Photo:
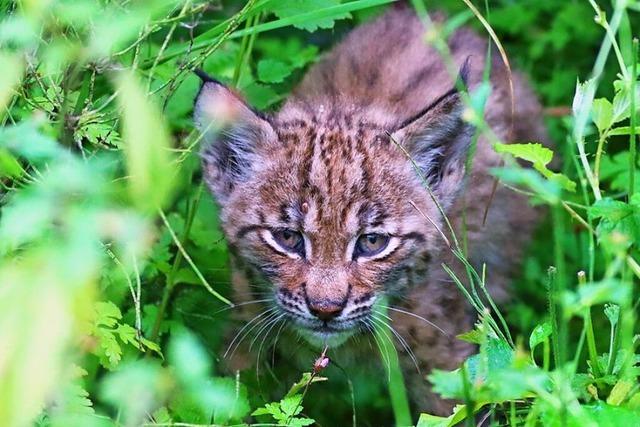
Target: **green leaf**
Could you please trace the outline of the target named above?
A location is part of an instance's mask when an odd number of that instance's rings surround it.
[[[272,5],[272,10],[278,18],[282,19],[291,17],[302,14],[324,9],[341,4],[341,0],[279,0]],[[351,16],[349,13],[341,13],[331,17],[309,20],[299,24],[294,24],[295,28],[303,29],[312,32],[316,31],[318,28],[329,29],[333,27],[336,20],[345,19]]]
[[[550,322],[544,322],[544,323],[537,325],[532,332],[529,339],[529,348],[533,354],[535,347],[546,340],[552,333],[552,326]]]
[[[140,209],[146,212],[154,212],[163,206],[169,196],[176,167],[171,163],[170,146],[170,136],[156,107],[150,103],[148,97],[132,74],[128,72],[122,72],[116,81],[118,99],[122,112],[124,149],[127,163],[129,188],[132,200]]]
[[[589,307],[607,302],[622,303],[629,297],[629,287],[627,283],[614,279],[606,279],[599,282],[591,282],[579,287],[575,292],[567,291],[561,296],[565,310],[565,314],[568,316],[584,313],[584,309]]]
[[[466,405],[456,405],[451,415],[447,417],[442,417],[429,414],[421,414],[416,427],[452,427],[458,425],[467,418],[467,409]],[[476,402],[476,409],[484,405]]]
[[[605,315],[609,321],[613,329],[614,328],[615,328],[618,323],[620,316],[620,306],[616,304],[606,304],[604,310]]]
[[[280,401],[280,408],[288,417],[292,417],[299,414],[302,409],[302,394],[298,394],[292,396],[286,397]]]
[[[592,110],[592,119],[601,134],[603,133],[613,125],[613,106],[610,101],[604,98],[600,98],[593,101]]]
[[[264,59],[258,62],[257,67],[258,78],[263,82],[270,83],[278,83],[284,81],[285,78],[290,75],[293,70],[292,67],[281,61],[270,59]]]
[[[0,178],[8,177],[11,178],[16,178],[20,176],[23,171],[22,167],[15,157],[4,148],[0,148]]]
[[[309,426],[315,423],[315,420],[310,418],[305,418],[297,417],[299,418],[294,418],[290,419],[287,425],[293,427],[302,427]]]
[[[122,350],[112,330],[101,328],[96,331],[95,335],[98,340],[100,349],[102,350],[102,355],[107,359],[105,360],[101,359],[102,364],[109,369],[115,368],[121,360]]]
[[[555,182],[544,179],[544,177],[530,169],[514,167],[505,167],[501,168],[494,168],[490,169],[491,174],[495,176],[502,181],[514,185],[521,185],[526,187],[533,192],[545,202],[553,205],[559,202],[561,190],[560,185]]]
[[[626,217],[633,214],[635,210],[634,207],[626,203],[608,198],[604,198],[595,202],[589,209],[589,215],[593,218],[602,218],[614,222],[620,221]]]
[[[456,338],[471,343],[477,344],[481,344],[486,338],[486,333],[478,329],[473,329],[473,330],[457,335]]]
[[[503,144],[499,143],[494,145],[497,153],[508,153],[516,157],[529,162],[535,165],[537,164],[545,166],[553,159],[553,151],[550,149],[543,146],[539,143],[515,144]]]
[[[621,90],[617,91],[614,97],[613,101],[613,105],[612,120],[613,124],[617,123],[629,117],[630,115],[630,102],[631,98],[627,89],[623,87]],[[611,135],[610,131],[608,134]]]
[[[558,184],[565,189],[569,191],[575,191],[576,184],[563,174],[553,172],[547,168],[553,157],[553,151],[545,147],[538,143],[518,144],[506,144],[496,143],[494,146],[497,153],[508,153],[515,157],[532,163],[533,167],[547,179]]]
[[[120,310],[115,304],[110,301],[105,302],[97,302],[94,307],[95,313],[95,324],[110,327],[116,326],[118,320],[122,318]]]
[[[294,396],[304,389],[308,384],[312,384],[318,382],[327,381],[329,378],[318,376],[312,377],[311,372],[304,372],[301,377],[301,378],[298,382],[294,383],[286,395],[286,397]]]
[[[607,404],[615,406],[619,406],[624,400],[628,394],[634,387],[634,382],[626,379],[620,379],[615,385],[611,391],[607,399]]]
[[[631,127],[627,126],[621,126],[623,127],[618,127],[611,129],[608,133],[609,136],[630,135],[631,131]],[[636,127],[635,129],[635,133],[636,135],[640,135],[640,127]]]
[[[596,404],[583,406],[583,408],[591,417],[599,427],[640,426],[640,412],[630,410],[617,406],[612,406],[602,402],[597,402]]]

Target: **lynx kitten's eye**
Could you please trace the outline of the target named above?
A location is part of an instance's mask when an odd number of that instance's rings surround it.
[[[302,255],[304,251],[304,239],[301,233],[288,229],[281,229],[272,231],[272,235],[275,241],[280,247],[286,251],[291,252],[297,253]]]
[[[356,243],[355,247],[354,256],[363,256],[368,257],[376,255],[383,251],[387,246],[390,239],[388,235],[372,233],[370,234],[364,234],[359,237]]]

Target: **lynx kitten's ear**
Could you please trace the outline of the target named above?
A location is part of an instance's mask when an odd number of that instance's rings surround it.
[[[255,164],[257,148],[266,143],[275,140],[275,133],[269,122],[255,111],[224,85],[203,73],[198,71],[203,83],[195,102],[194,115],[196,126],[203,135],[203,148],[201,154],[205,181],[219,202],[224,203],[236,184],[243,182],[249,177]]]
[[[464,108],[459,91],[452,89],[415,116],[398,125],[391,135],[394,141],[403,146],[417,166],[433,192],[444,207],[448,207],[454,199],[463,182],[466,157],[474,128],[463,120],[462,115]]]

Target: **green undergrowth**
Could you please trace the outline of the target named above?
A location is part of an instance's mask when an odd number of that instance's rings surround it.
[[[446,36],[459,25],[470,25],[506,49],[512,68],[523,71],[541,98],[554,146],[551,150],[532,140],[505,145],[491,136],[482,120],[482,108],[491,88],[486,83],[466,97],[468,118],[504,158],[504,165],[492,171],[499,183],[524,194],[548,213],[531,243],[518,276],[513,278],[513,300],[498,310],[485,288],[492,271],[467,265],[467,277],[452,277],[452,292],[463,292],[477,315],[476,327],[458,338],[476,344],[478,352],[455,371],[401,372],[397,354],[405,350],[384,327],[374,333],[379,352],[372,349],[372,369],[354,373],[341,367],[340,358],[300,345],[292,350],[309,368],[295,368],[248,331],[248,342],[264,354],[265,363],[242,372],[224,371],[225,333],[243,328],[233,320],[228,252],[217,224],[217,208],[202,184],[197,153],[201,142],[190,117],[199,83],[192,70],[198,67],[235,88],[259,109],[276,109],[314,61],[347,31],[383,11],[390,0],[261,0],[212,2],[197,0],[49,0],[11,1],[0,1],[0,388],[0,424],[4,426],[78,426],[411,425],[440,427],[457,425],[530,426],[640,426],[640,370],[638,314],[640,307],[640,173],[636,148],[640,91],[637,84],[640,2],[636,0],[493,0],[408,1],[426,23],[426,11],[445,10],[451,19],[424,38],[447,57]],[[439,395],[460,402],[449,417],[416,413],[405,379],[422,374]],[[453,250],[466,263],[462,235]]]

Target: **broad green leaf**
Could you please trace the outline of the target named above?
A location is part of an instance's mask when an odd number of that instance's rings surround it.
[[[532,332],[529,339],[529,347],[533,355],[535,347],[546,340],[552,333],[552,326],[550,322],[544,322],[544,323],[537,325]]]
[[[619,122],[629,117],[630,115],[630,102],[631,98],[629,94],[628,90],[624,89],[617,91],[615,95],[613,100],[612,115],[612,123],[614,124]]]
[[[612,302],[620,304],[625,302],[629,295],[629,284],[615,279],[606,279],[599,282],[588,283],[579,287],[575,292],[567,291],[561,296],[566,314],[569,316],[583,313],[585,308],[608,302]]]
[[[600,98],[593,101],[592,110],[592,119],[594,123],[598,129],[600,133],[603,133],[613,125],[613,106],[610,101],[604,98]]]
[[[603,402],[599,402],[593,405],[585,405],[583,408],[591,417],[599,427],[610,427],[633,426],[640,426],[640,412],[630,410],[617,406],[612,406]]]
[[[604,198],[595,202],[594,205],[589,208],[589,214],[594,218],[602,218],[614,222],[620,221],[626,217],[633,214],[635,210],[634,207],[626,203],[608,198]]]
[[[124,149],[127,163],[129,188],[132,200],[140,209],[146,212],[153,212],[162,207],[167,200],[172,184],[175,171],[175,166],[171,164],[170,145],[170,136],[156,107],[150,103],[148,97],[143,91],[134,76],[128,72],[121,72],[116,81],[118,91],[118,99],[122,112]]]
[[[518,144],[508,144],[496,143],[494,147],[497,153],[508,153],[515,157],[532,163],[533,167],[547,179],[558,184],[565,189],[569,191],[575,191],[576,184],[563,174],[553,172],[546,167],[551,162],[553,155],[552,151],[538,143]]]
[[[313,12],[342,4],[340,0],[278,0],[272,4],[271,8],[277,17],[283,19],[306,13]],[[304,23],[294,24],[295,27],[306,30],[310,32],[313,32],[320,28],[326,29],[333,28],[335,20],[345,19],[351,16],[349,13],[341,13],[331,17],[315,19],[310,19]]]
[[[293,70],[292,67],[281,61],[270,59],[264,59],[259,61],[257,67],[258,79],[267,83],[278,83],[284,81],[285,78],[290,75]]]
[[[499,143],[494,145],[497,153],[508,153],[517,158],[528,161],[535,165],[538,164],[544,166],[551,162],[553,155],[553,151],[539,143],[515,144],[503,144]]]

